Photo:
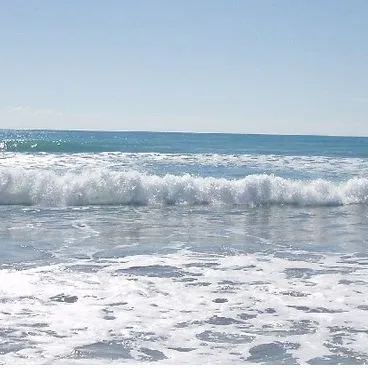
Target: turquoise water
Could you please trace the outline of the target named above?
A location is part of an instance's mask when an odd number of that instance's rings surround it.
[[[364,323],[368,320],[368,251],[368,138],[335,137],[125,132],[14,131],[0,131],[0,282],[1,296],[0,363],[132,363],[136,362],[238,364],[264,363],[281,364],[367,364],[368,333]]]
[[[41,131],[37,130],[27,131],[1,130],[0,139],[3,143],[4,150],[10,152],[46,152],[51,153],[58,152],[62,153],[99,152],[149,152],[172,153],[247,154],[309,155],[307,156],[323,155],[331,157],[368,157],[368,137],[338,137],[316,136],[290,136],[268,135],[213,134],[171,133],[149,132],[129,132]]]

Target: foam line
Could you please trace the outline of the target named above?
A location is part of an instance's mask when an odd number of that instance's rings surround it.
[[[233,179],[205,177],[197,177],[187,174],[179,176],[173,175],[158,176],[132,171],[89,170],[79,173],[58,174],[51,170],[31,170],[11,168],[2,168],[0,172],[0,205],[20,204],[25,205],[60,206],[100,205],[178,205],[182,204],[191,205],[206,205],[210,204],[227,205],[289,205],[312,206],[358,204],[364,204],[368,202],[368,179],[362,178],[353,178],[346,181],[337,183],[321,179],[313,180],[293,180],[265,174],[259,175],[250,175],[240,179]]]

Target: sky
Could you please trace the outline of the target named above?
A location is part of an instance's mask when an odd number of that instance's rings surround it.
[[[311,134],[368,136],[368,0],[360,0],[94,0],[0,0],[0,128],[181,131],[281,134]]]

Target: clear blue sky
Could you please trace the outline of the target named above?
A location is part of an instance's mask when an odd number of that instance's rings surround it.
[[[99,0],[0,0],[0,37],[1,53],[0,76],[0,128],[31,128],[141,130],[219,131],[257,133],[368,135],[368,0],[362,0],[166,0]]]

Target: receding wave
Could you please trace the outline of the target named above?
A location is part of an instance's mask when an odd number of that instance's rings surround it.
[[[271,175],[250,175],[240,179],[233,179],[206,177],[196,177],[188,174],[179,176],[174,175],[156,176],[133,171],[122,172],[105,170],[84,171],[80,173],[72,172],[64,174],[58,174],[50,170],[31,170],[11,168],[2,168],[0,172],[0,205],[35,205],[56,207],[65,206],[104,205],[246,205],[250,206],[265,205],[290,205],[313,206],[357,204],[368,204],[368,179],[362,178],[353,178],[344,182],[336,183],[320,179],[307,181],[287,179]]]

